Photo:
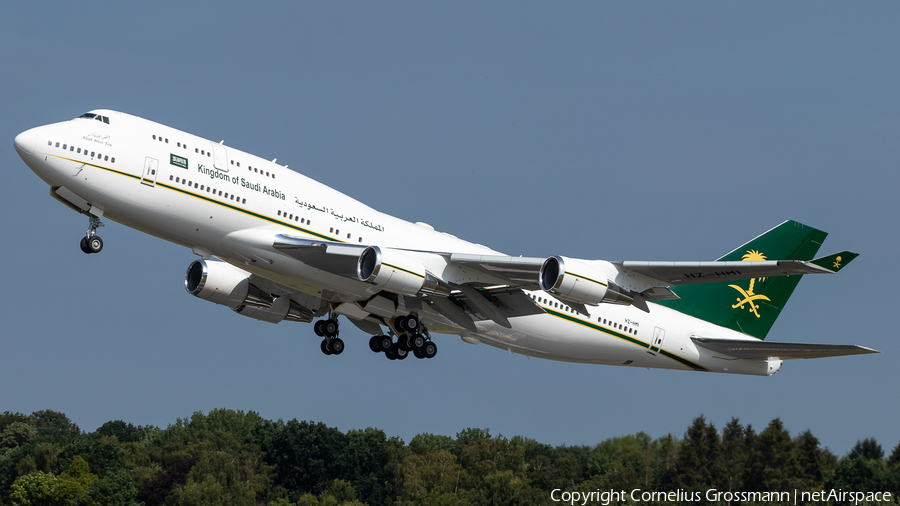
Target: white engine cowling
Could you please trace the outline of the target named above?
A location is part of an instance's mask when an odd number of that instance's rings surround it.
[[[628,305],[632,303],[633,299],[627,295],[620,292],[620,288],[609,280],[605,273],[581,260],[559,256],[553,256],[545,260],[540,270],[539,277],[540,288],[546,292],[564,299],[585,304],[594,305],[601,303]]]
[[[243,304],[232,308],[236,313],[255,319],[272,323],[277,323],[285,320],[308,323],[312,321],[313,316],[313,312],[296,303],[287,296],[281,296],[276,298],[270,307],[258,307]]]
[[[272,297],[260,290],[249,281],[250,274],[225,262],[217,261],[196,260],[188,267],[185,278],[185,289],[191,294],[214,303],[233,307],[243,305],[258,307],[270,307],[273,302]]]
[[[415,295],[423,293],[434,293],[449,294],[450,290],[443,286],[439,279],[426,270],[422,263],[394,249],[369,246],[362,253],[359,258],[357,268],[358,279],[375,285],[382,290],[404,295]]]

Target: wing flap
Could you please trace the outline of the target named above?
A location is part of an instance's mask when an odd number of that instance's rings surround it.
[[[362,245],[355,245],[290,236],[285,234],[280,234],[275,237],[273,247],[302,262],[315,268],[353,279],[357,279],[357,266],[359,257],[366,247]]]
[[[764,359],[775,358],[784,360],[817,358],[863,354],[880,353],[876,350],[858,345],[840,345],[793,343],[767,343],[763,341],[750,341],[692,337],[692,341],[697,345],[712,351],[743,359]]]

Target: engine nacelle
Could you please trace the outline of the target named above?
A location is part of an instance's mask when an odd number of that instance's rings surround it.
[[[437,293],[448,295],[451,291],[437,277],[428,272],[422,263],[394,249],[368,246],[360,256],[357,267],[358,279],[376,285],[379,289],[403,295],[415,295],[425,293]]]
[[[272,306],[273,299],[250,282],[250,274],[225,262],[217,261],[195,260],[187,270],[185,280],[185,289],[191,294],[214,303],[233,307],[243,305],[263,308]]]
[[[623,293],[624,291],[608,279],[607,275],[600,269],[594,267],[583,261],[571,258],[559,256],[553,256],[545,260],[540,270],[539,277],[539,283],[542,290],[558,297],[580,303],[594,305],[601,303],[628,305],[632,303],[634,299]]]
[[[272,323],[277,323],[284,320],[308,323],[312,321],[313,316],[313,312],[291,300],[289,296],[281,296],[276,298],[270,307],[258,307],[243,304],[232,308],[236,313],[255,319]]]

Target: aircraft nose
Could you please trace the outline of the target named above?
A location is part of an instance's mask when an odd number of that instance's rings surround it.
[[[23,160],[29,158],[35,151],[37,140],[36,129],[31,129],[17,135],[14,141],[15,149]]]

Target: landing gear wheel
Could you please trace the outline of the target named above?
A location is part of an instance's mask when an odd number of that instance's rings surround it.
[[[415,334],[410,336],[409,337],[409,344],[413,351],[417,351],[422,349],[426,343],[425,337],[420,334]]]
[[[333,319],[323,320],[322,331],[326,337],[336,337],[338,334],[338,324],[337,320]]]
[[[423,359],[426,358],[423,353],[420,349],[414,349],[413,353],[415,357],[419,359]]]
[[[407,352],[413,351],[410,345],[410,336],[406,335],[400,335],[398,338],[398,342],[399,348]]]
[[[83,252],[87,254],[88,254],[92,253],[88,247],[87,241],[88,241],[87,237],[82,237],[81,241],[80,242],[80,247]]]
[[[397,342],[392,349],[394,356],[399,360],[403,360],[408,357],[409,352],[405,349],[400,347]]]
[[[326,355],[332,355],[333,353],[329,345],[328,339],[324,339],[321,343],[320,347],[322,352]]]
[[[369,346],[371,351],[376,352],[376,353],[382,351],[380,347],[381,336],[372,336],[369,341]]]
[[[378,344],[379,351],[388,352],[392,348],[393,342],[390,336],[383,335],[381,336],[377,336],[379,340],[379,346]]]
[[[344,342],[339,338],[332,338],[331,342],[329,347],[333,355],[340,355],[344,351],[345,347]]]
[[[399,316],[401,317],[397,317],[394,321],[394,325],[395,329],[396,330],[401,333],[405,332],[406,328],[405,321],[406,323],[407,316]]]
[[[407,317],[406,322],[404,322],[406,326],[405,330],[409,333],[416,333],[419,328],[419,320],[417,316],[412,314]]]
[[[324,337],[325,336],[323,328],[324,324],[324,320],[318,320],[314,325],[314,331],[316,335],[320,337]]]
[[[103,247],[103,243],[102,239],[98,236],[92,236],[86,240],[87,249],[92,253],[99,253]]]
[[[396,360],[397,358],[395,354],[394,353],[393,347],[386,349],[385,354],[386,357],[390,360]]]
[[[422,354],[427,358],[432,358],[436,355],[437,351],[437,347],[435,343],[429,340],[422,349]]]

